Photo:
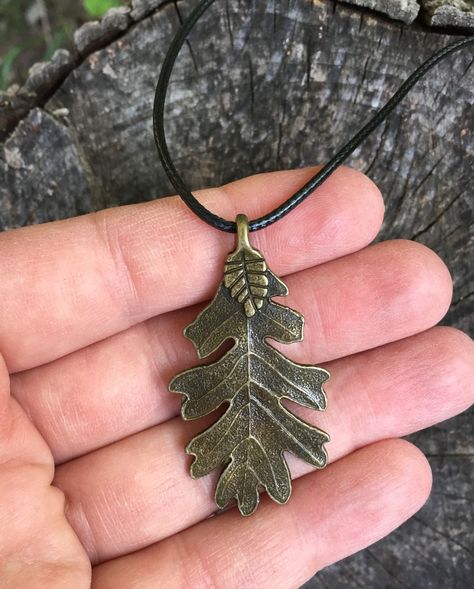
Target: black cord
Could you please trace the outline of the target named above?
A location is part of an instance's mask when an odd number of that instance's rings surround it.
[[[215,0],[201,0],[183,24],[171,43],[163,64],[156,90],[153,115],[155,140],[161,161],[170,181],[177,192],[190,209],[204,221],[215,228],[227,232],[236,232],[236,222],[226,220],[216,215],[203,206],[195,197],[178,172],[174,165],[169,152],[164,131],[164,109],[169,82],[175,61],[188,35],[205,11],[212,5]],[[305,199],[332,174],[385,119],[420,79],[433,67],[449,55],[474,43],[474,35],[455,42],[440,50],[423,63],[402,85],[388,102],[375,115],[332,159],[299,190],[282,204],[269,213],[249,222],[249,231],[255,231],[264,228],[274,223],[286,215]]]

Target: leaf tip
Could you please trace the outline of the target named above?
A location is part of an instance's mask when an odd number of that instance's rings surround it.
[[[200,347],[198,343],[196,341],[192,332],[192,328],[194,324],[194,322],[193,322],[184,329],[183,333],[186,338],[191,341],[195,349],[196,353],[200,359],[204,357],[200,354]]]
[[[322,457],[321,459],[320,466],[317,466],[317,468],[321,468],[321,469],[326,467],[329,459],[327,450],[324,446],[324,444],[330,441],[330,438],[328,434],[326,434],[327,440],[327,441],[322,443],[321,448],[321,453]]]
[[[250,506],[243,506],[239,505],[239,510],[242,516],[247,517],[249,517],[255,513],[258,507],[259,502],[255,503],[257,504]]]
[[[270,297],[277,296],[288,296],[289,292],[287,285],[279,278],[269,269],[267,271],[269,279],[269,283]]]
[[[197,456],[190,448],[192,441],[185,448],[186,453],[192,457],[193,459],[189,470],[191,478],[195,480],[201,477],[203,475],[198,472],[198,467]]]
[[[169,382],[168,386],[168,390],[169,392],[174,394],[178,394],[179,392],[176,387],[176,383],[177,377],[175,377]]]
[[[237,495],[237,504],[239,511],[243,517],[249,517],[255,513],[260,503],[260,494],[258,489],[256,486],[255,493],[250,496],[243,497],[243,498],[239,495]]]

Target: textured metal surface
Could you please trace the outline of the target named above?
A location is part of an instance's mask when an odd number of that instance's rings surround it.
[[[193,439],[186,448],[187,453],[196,456],[191,468],[191,475],[195,478],[206,475],[219,466],[225,467],[216,488],[216,505],[223,510],[234,497],[243,516],[252,514],[259,505],[259,488],[263,486],[274,501],[286,503],[291,495],[291,478],[283,453],[287,450],[317,468],[323,468],[328,461],[324,445],[330,439],[326,433],[298,418],[282,405],[283,398],[322,411],[327,407],[323,384],[329,377],[329,373],[321,368],[293,363],[266,342],[266,337],[286,344],[303,340],[303,317],[293,310],[274,302],[271,297],[288,295],[287,287],[268,268],[260,252],[252,248],[248,240],[246,220],[241,214],[237,219],[238,241],[236,250],[229,255],[223,281],[213,301],[185,330],[185,334],[194,344],[200,359],[209,356],[231,337],[234,341],[233,347],[214,363],[193,368],[176,376],[170,384],[170,391],[184,394],[182,417],[187,420],[201,418],[227,403],[226,412],[209,428]]]
[[[260,253],[252,248],[248,240],[248,231],[246,219],[242,215],[238,217],[237,229],[238,233],[238,246],[235,252],[229,255],[225,264],[224,285],[228,290],[232,298],[236,299],[242,305],[245,315],[249,318],[255,315],[257,311],[261,309],[268,294],[269,280],[267,276],[267,265]]]
[[[218,185],[258,172],[324,163],[334,152],[396,89],[408,71],[453,38],[444,31],[404,25],[350,5],[329,0],[292,0],[290,12],[288,1],[258,2],[237,1],[216,3],[177,62],[167,113],[169,143],[187,182],[195,189]],[[180,25],[178,11],[184,18],[195,4],[195,0],[164,2],[149,0],[162,7],[134,25],[115,42],[106,41],[73,70],[45,107],[33,110],[2,147],[0,162],[0,225],[2,229],[63,218],[106,207],[137,202],[173,193],[156,156],[150,116],[158,71],[172,37]],[[435,75],[415,89],[386,124],[348,162],[366,173],[380,186],[386,205],[386,221],[378,239],[409,238],[431,247],[444,259],[454,277],[454,299],[445,323],[474,334],[474,206],[472,175],[474,164],[474,93],[472,56],[460,53],[449,63],[441,64]],[[474,461],[473,410],[410,437],[427,456],[434,473],[434,489],[430,499],[418,516],[377,544],[321,572],[307,587],[324,589],[388,589],[399,586],[411,589],[471,589],[474,570],[474,515],[471,484]],[[213,60],[201,60],[201,56],[212,53]]]

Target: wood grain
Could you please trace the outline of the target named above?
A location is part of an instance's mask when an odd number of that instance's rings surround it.
[[[177,165],[193,188],[216,185],[257,172],[309,165],[326,161],[394,91],[409,72],[453,37],[416,24],[408,26],[366,10],[328,0],[278,0],[266,2],[217,2],[196,29],[176,65],[167,108],[167,133]],[[56,78],[55,90],[26,108],[5,139],[0,160],[0,229],[4,229],[70,216],[105,207],[156,198],[172,192],[156,156],[151,127],[151,107],[159,68],[170,39],[194,3],[190,0],[157,3],[150,0],[148,5],[136,2],[132,12],[121,16],[128,24],[86,50],[80,59],[63,62],[70,72],[63,81]],[[349,164],[367,173],[381,188],[388,208],[381,239],[396,237],[414,239],[432,247],[446,261],[454,277],[455,297],[445,322],[474,333],[474,203],[472,177],[474,158],[474,117],[473,52],[467,49],[441,64],[433,75],[423,80],[384,125],[356,151]],[[415,436],[416,441],[429,455],[436,475],[433,497],[420,514],[387,539],[364,552],[322,572],[308,587],[334,589],[412,587],[468,589],[474,571],[472,490],[469,481],[473,460],[472,415],[466,414]]]

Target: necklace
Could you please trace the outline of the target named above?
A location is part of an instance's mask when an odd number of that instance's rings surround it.
[[[329,371],[319,367],[298,364],[290,360],[268,343],[267,338],[286,344],[303,340],[304,317],[297,312],[272,300],[274,296],[287,296],[288,288],[268,267],[263,254],[251,246],[249,232],[260,230],[278,221],[314,192],[384,120],[416,83],[434,66],[449,55],[474,43],[474,36],[461,39],[440,50],[421,65],[403,84],[382,109],[316,174],[297,192],[268,214],[250,221],[241,213],[234,222],[221,218],[207,209],[197,200],[176,169],[169,153],[164,130],[164,110],[168,86],[176,58],[187,37],[200,18],[215,0],[201,0],[177,33],[170,46],[162,67],[156,91],[154,109],[154,134],[160,158],[170,181],[187,206],[204,221],[216,229],[237,234],[236,249],[227,256],[222,281],[213,300],[183,332],[192,341],[200,359],[205,358],[219,350],[224,342],[230,339],[234,341],[232,348],[211,364],[194,367],[175,376],[168,387],[171,392],[183,395],[181,416],[186,420],[198,419],[225,405],[225,411],[213,425],[195,437],[186,447],[186,452],[195,458],[190,470],[193,478],[205,476],[217,468],[223,468],[215,493],[217,508],[224,509],[234,498],[242,515],[251,515],[258,506],[261,486],[276,503],[287,503],[291,494],[291,478],[283,452],[290,452],[318,469],[327,465],[325,444],[331,441],[328,434],[298,418],[281,403],[285,399],[319,411],[326,410],[325,382],[330,378]]]

